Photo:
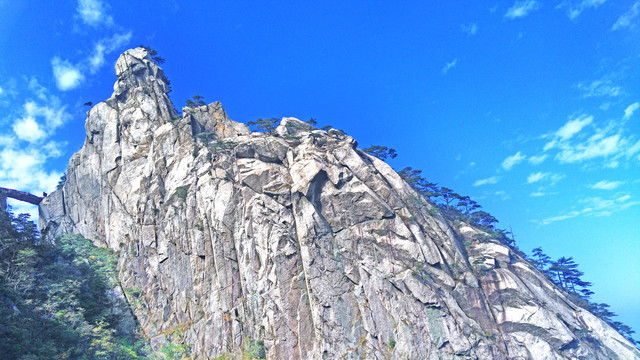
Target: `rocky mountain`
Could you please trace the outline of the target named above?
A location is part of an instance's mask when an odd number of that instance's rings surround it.
[[[65,233],[78,233],[118,252],[119,279],[143,332],[156,350],[171,339],[188,345],[194,358],[212,358],[256,348],[274,359],[640,359],[640,351],[606,323],[575,304],[536,269],[507,246],[483,236],[481,231],[465,223],[450,223],[382,161],[359,150],[354,139],[337,130],[322,131],[294,118],[284,118],[273,133],[252,133],[246,125],[230,120],[220,103],[185,108],[179,117],[168,95],[169,89],[167,78],[142,47],[122,53],[116,64],[117,79],[112,97],[88,111],[85,146],[71,158],[64,187],[46,197],[40,205],[42,234],[50,239]]]

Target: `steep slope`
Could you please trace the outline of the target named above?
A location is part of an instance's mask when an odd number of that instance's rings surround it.
[[[184,116],[178,117],[167,95],[169,89],[164,74],[141,47],[122,53],[116,64],[117,81],[111,98],[93,107],[87,115],[85,147],[71,158],[64,188],[49,195],[41,204],[41,230],[49,239],[63,233],[79,233],[119,252],[119,279],[125,288],[141,290],[133,301],[138,322],[157,349],[172,332],[190,345],[193,354],[204,359],[237,352],[249,343],[263,344],[269,359],[335,359],[342,358],[392,359],[565,359],[640,359],[640,352],[603,321],[572,303],[537,270],[505,246],[483,237],[480,231],[462,223],[457,227],[446,222],[433,207],[412,190],[387,164],[358,150],[356,141],[337,130],[319,131],[294,118],[285,118],[273,134],[251,133],[245,125],[230,120],[219,103],[184,110]]]

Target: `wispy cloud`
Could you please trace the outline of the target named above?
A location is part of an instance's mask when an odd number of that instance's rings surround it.
[[[530,197],[541,197],[545,196],[559,194],[556,192],[547,192],[540,190],[537,191],[530,194]]]
[[[547,218],[539,222],[543,225],[547,225],[551,223],[581,216],[594,216],[598,217],[605,216],[609,216],[615,213],[640,204],[640,201],[629,201],[633,198],[628,194],[619,194],[612,198],[606,199],[599,197],[590,197],[579,200],[579,203],[582,204],[582,209],[578,210],[573,210],[561,215]]]
[[[624,28],[630,28],[634,26],[633,21],[640,13],[640,1],[636,1],[627,12],[620,16],[616,22],[612,25],[612,30],[616,30]]]
[[[528,159],[529,163],[536,165],[540,164],[549,156],[545,154],[537,156],[530,156]]]
[[[522,162],[527,158],[524,154],[523,156],[519,150],[517,153],[513,155],[506,158],[505,159],[502,163],[502,168],[508,171],[509,170],[514,166]]]
[[[569,121],[559,129],[555,134],[563,140],[568,140],[576,134],[580,132],[583,128],[593,122],[593,116],[583,115],[575,119]]]
[[[590,125],[593,121],[593,116],[583,114],[575,118],[570,120],[566,123],[559,129],[551,135],[547,135],[546,137],[550,137],[553,139],[546,143],[544,147],[545,151],[553,148],[558,146],[560,142],[565,142],[584,129],[588,125]]]
[[[483,179],[480,179],[474,182],[473,185],[474,187],[498,183],[500,179],[498,176],[495,176],[487,178]]]
[[[583,161],[599,157],[605,157],[613,155],[619,151],[622,144],[621,138],[619,134],[603,137],[596,134],[585,142],[572,146],[564,147],[556,157],[561,162],[570,163]]]
[[[557,131],[551,134],[546,136],[552,138],[544,146],[544,151],[558,150],[555,159],[562,163],[572,163],[581,162],[597,158],[603,158],[608,159],[607,163],[613,166],[617,166],[620,159],[625,156],[628,157],[633,156],[640,148],[636,149],[635,144],[637,143],[633,135],[628,136],[624,134],[624,128],[621,121],[610,120],[604,127],[598,127],[593,124],[593,116],[582,115],[577,118],[569,120],[566,124]]]
[[[605,3],[608,0],[581,0],[577,1],[571,0],[564,0],[558,7],[567,9],[567,15],[571,20],[575,20],[580,14],[586,10],[593,8],[594,9]]]
[[[602,180],[590,186],[590,188],[594,189],[605,190],[612,190],[618,187],[623,184],[625,183],[621,181],[612,181]]]
[[[559,174],[555,174],[547,172],[537,172],[529,175],[527,179],[527,183],[529,184],[536,183],[542,181],[547,181],[551,183],[551,185],[553,185],[558,182],[565,177],[564,176],[564,175]]]
[[[107,14],[106,8],[102,1],[98,0],[78,0],[77,13],[81,20],[86,24],[93,27],[97,27],[102,25],[106,26],[110,26],[113,24],[113,20],[112,16]]]
[[[511,198],[506,191],[501,190],[499,191],[494,192],[494,196],[501,199],[502,200],[508,200]]]
[[[477,23],[472,23],[468,24],[465,24],[461,25],[461,30],[469,35],[476,35],[477,31],[478,31],[478,27]]]
[[[458,59],[456,58],[450,62],[447,62],[441,71],[443,73],[441,74],[446,74],[457,65]]]
[[[132,32],[123,33],[121,34],[117,33],[112,36],[113,37],[102,39],[95,44],[93,53],[88,60],[90,72],[95,73],[104,65],[105,59],[105,55],[109,54],[121,47],[129,43],[132,36]]]
[[[612,80],[607,78],[603,78],[598,80],[595,80],[589,83],[580,83],[575,86],[581,91],[584,98],[597,97],[616,97],[622,94],[622,89],[620,86],[613,84]]]
[[[507,11],[503,17],[510,19],[514,19],[527,16],[530,13],[534,11],[540,9],[541,5],[538,1],[532,0],[524,0],[520,1],[516,1]]]
[[[637,102],[630,105],[625,109],[624,113],[624,119],[629,119],[633,114],[640,106],[640,103]]]
[[[56,83],[58,90],[65,91],[77,88],[81,83],[84,79],[84,76],[78,67],[75,66],[65,60],[61,60],[59,57],[54,57],[51,62]]]

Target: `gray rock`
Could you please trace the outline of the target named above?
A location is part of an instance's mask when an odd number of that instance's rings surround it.
[[[119,251],[119,278],[123,287],[143,290],[133,311],[155,350],[161,348],[171,333],[189,345],[194,356],[211,359],[228,353],[240,353],[251,340],[263,340],[268,359],[453,359],[640,359],[640,352],[606,323],[576,305],[527,262],[501,243],[475,240],[480,231],[466,225],[455,227],[444,220],[385,163],[360,151],[352,138],[335,131],[324,132],[296,119],[285,117],[273,136],[248,132],[248,127],[230,120],[219,103],[184,110],[179,118],[168,96],[167,78],[140,47],[123,53],[116,64],[117,80],[112,97],[91,109],[86,122],[87,137],[83,148],[71,158],[64,187],[48,196],[41,204],[41,227],[46,238],[73,231]]]

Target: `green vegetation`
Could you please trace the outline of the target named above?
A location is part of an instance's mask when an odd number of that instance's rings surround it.
[[[177,345],[170,343],[159,350],[163,357],[155,356],[150,357],[153,360],[175,360],[190,359],[190,347],[186,344]]]
[[[56,190],[61,190],[66,182],[67,178],[67,175],[65,171],[61,177],[56,187]]]
[[[250,127],[254,127],[258,129],[258,131],[263,132],[265,132],[270,135],[273,134],[274,131],[279,121],[280,120],[276,118],[264,119],[261,118],[254,121],[251,121],[246,124],[250,126]]]
[[[546,275],[552,282],[566,293],[571,300],[604,320],[632,343],[639,346],[640,343],[633,338],[634,331],[627,325],[621,322],[611,319],[617,315],[609,310],[609,304],[592,302],[590,297],[595,293],[588,288],[592,286],[592,284],[581,279],[584,273],[578,269],[578,265],[572,257],[561,257],[554,261],[547,255],[543,251],[541,247],[533,249],[532,253],[533,257],[529,259],[534,266]]]
[[[572,257],[562,257],[553,262],[539,247],[533,250],[532,257],[528,256],[518,248],[512,231],[496,228],[498,220],[488,212],[480,210],[481,206],[469,197],[457,194],[453,190],[428,181],[421,176],[421,171],[407,167],[398,172],[402,178],[430,203],[435,206],[430,209],[438,209],[440,214],[450,221],[462,221],[470,224],[482,230],[485,234],[477,234],[473,239],[481,242],[496,240],[508,246],[515,252],[530,262],[548,277],[551,281],[568,295],[571,300],[604,320],[636,346],[640,343],[632,337],[635,332],[627,325],[611,319],[617,315],[610,311],[608,304],[591,302],[590,297],[594,294],[589,288],[592,284],[581,279],[584,274],[578,267]],[[384,160],[388,155],[386,147],[376,146],[364,150],[372,150],[367,152]],[[424,206],[413,200],[414,207],[423,210]],[[460,275],[459,269],[451,267],[454,275]],[[465,247],[472,244],[464,242]]]
[[[0,353],[3,358],[14,359],[143,359],[147,352],[145,342],[130,329],[126,330],[125,315],[115,309],[126,308],[126,304],[113,295],[112,289],[118,286],[116,279],[116,258],[111,250],[94,246],[89,240],[71,235],[60,237],[54,246],[40,241],[34,224],[25,213],[18,216],[0,210],[0,340]]]
[[[266,354],[264,345],[264,341],[260,340],[250,340],[245,342],[245,353],[252,359],[266,359]]]
[[[185,185],[186,186],[181,186],[177,188],[174,194],[177,197],[184,201],[185,201],[188,193],[188,190],[189,186]]]
[[[372,145],[370,147],[363,149],[363,151],[384,161],[388,158],[389,158],[393,159],[397,157],[397,153],[395,149],[389,148],[385,146]]]
[[[238,144],[236,142],[228,141],[224,141],[218,140],[210,146],[210,147],[213,152],[220,153],[231,154],[235,148]]]
[[[198,107],[201,106],[205,106],[206,104],[203,99],[204,99],[203,96],[199,95],[195,95],[191,98],[193,99],[188,99],[186,102],[186,106],[192,108]]]
[[[388,344],[391,349],[394,349],[396,344],[396,340],[395,339],[392,335],[389,340]]]
[[[213,132],[204,132],[197,134],[195,137],[201,140],[206,144],[209,144],[215,137],[215,133]]]
[[[165,60],[165,59],[159,56],[156,50],[151,48],[151,47],[140,44],[139,47],[141,47],[145,49],[154,62],[158,65],[164,64]]]

